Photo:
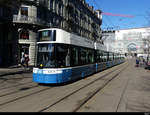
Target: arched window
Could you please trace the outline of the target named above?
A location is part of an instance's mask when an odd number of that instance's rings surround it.
[[[137,45],[133,43],[129,44],[127,48],[129,52],[130,51],[137,51]]]

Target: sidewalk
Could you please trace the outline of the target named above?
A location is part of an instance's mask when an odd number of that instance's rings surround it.
[[[18,66],[14,66],[12,67],[4,68],[0,68],[0,77],[14,74],[27,73],[28,73],[32,72],[32,67],[26,68],[25,68]]]

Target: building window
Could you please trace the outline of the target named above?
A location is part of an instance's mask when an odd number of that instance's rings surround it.
[[[26,16],[28,16],[28,7],[21,7],[21,15]]]
[[[53,4],[54,4],[53,0],[50,0],[50,9],[53,9]]]
[[[22,30],[20,34],[20,39],[27,40],[29,40],[29,31],[25,30]]]

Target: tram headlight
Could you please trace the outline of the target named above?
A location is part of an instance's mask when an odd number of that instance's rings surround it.
[[[40,64],[40,67],[43,67],[43,64]]]

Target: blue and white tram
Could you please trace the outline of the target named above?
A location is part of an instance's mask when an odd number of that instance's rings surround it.
[[[50,29],[45,29],[39,30],[37,46],[37,52],[36,57],[37,57],[36,61],[35,66],[33,69],[33,81],[37,83],[49,84],[58,83],[63,83],[88,76],[89,75],[107,68],[113,66],[113,62],[111,63],[112,59],[113,61],[115,57],[117,58],[115,59],[118,60],[117,56],[114,56],[114,54],[113,53],[105,52],[105,47],[97,43],[94,43],[94,41],[81,37],[71,33],[65,31],[61,29],[52,28]],[[116,62],[116,64],[122,63],[120,62]]]

